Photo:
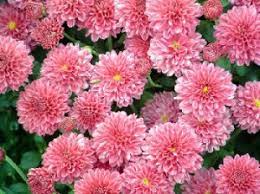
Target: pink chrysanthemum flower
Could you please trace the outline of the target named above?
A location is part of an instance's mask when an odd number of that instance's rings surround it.
[[[110,105],[104,101],[104,99],[97,95],[93,93],[89,92],[83,92],[83,93],[79,95],[75,101],[71,115],[72,116],[76,119],[78,128],[83,132],[87,131],[88,130],[93,131],[96,127],[97,124],[104,121],[105,117],[107,116],[110,111]]]
[[[191,31],[192,33],[195,29],[199,22],[199,17],[202,16],[202,9],[199,3],[194,0],[146,0],[146,14],[150,22],[150,26],[153,31],[162,34],[166,38],[172,35],[177,33]]]
[[[105,97],[109,101],[115,101],[119,107],[125,107],[133,103],[133,98],[140,99],[143,92],[146,81],[145,77],[141,76],[136,72],[136,68],[135,59],[133,55],[125,51],[118,54],[114,51],[100,56],[100,60],[95,66],[94,71],[91,82],[92,82],[92,91],[96,92]]]
[[[81,134],[70,133],[62,135],[50,142],[48,147],[43,155],[43,160],[42,162],[44,167],[45,167],[54,174],[55,181],[58,181],[62,183],[72,183],[76,179],[82,177],[85,172],[93,167],[96,161],[95,153],[91,146],[90,141]]]
[[[187,35],[182,33],[180,34],[176,34],[167,38],[162,37],[160,36],[156,36],[151,39],[150,49],[149,49],[148,53],[153,63],[153,67],[159,71],[168,75],[168,76],[172,76],[174,73],[176,76],[180,76],[183,70],[189,68],[201,60],[200,52],[201,52],[206,44],[206,42],[199,33],[190,33]]]
[[[0,35],[6,36],[10,36],[16,39],[21,40],[25,40],[27,43],[29,40],[29,33],[30,29],[31,21],[27,19],[25,14],[24,11],[18,9],[7,4],[3,3],[4,4],[0,4]]]
[[[210,20],[214,20],[218,19],[218,17],[222,14],[223,10],[223,6],[221,2],[221,0],[207,0],[203,5],[203,13],[205,18]]]
[[[225,157],[224,160],[223,165],[220,165],[219,170],[216,171],[216,173],[217,193],[226,194],[255,194],[260,193],[260,166],[258,161],[246,154],[241,156],[237,155],[233,158],[229,156]]]
[[[52,175],[48,170],[48,169],[41,167],[43,168],[38,168],[30,169],[28,175],[28,184],[32,194],[51,194],[55,193],[54,182],[53,176]]]
[[[189,174],[194,172],[200,168],[201,168],[203,158],[198,154],[202,151],[202,147],[195,133],[191,130],[180,125],[180,124],[167,123],[165,124],[161,124],[154,127],[150,130],[148,135],[146,139],[146,144],[143,148],[145,152],[144,155],[156,165],[160,171],[164,172],[170,179],[178,183],[181,183],[188,178]]]
[[[215,62],[219,59],[218,58],[222,56],[223,52],[221,47],[219,43],[217,42],[212,42],[214,43],[209,43],[205,48],[204,46],[203,53],[203,59],[206,61],[211,62]]]
[[[35,133],[39,135],[47,135],[45,134],[51,135],[56,131],[58,127],[58,123],[62,120],[64,116],[69,110],[69,108],[67,104],[68,100],[68,94],[66,93],[59,87],[52,85],[44,80],[36,80],[26,87],[25,91],[20,93],[19,99],[17,103],[17,108],[19,119],[19,123],[23,125],[24,129],[30,133]]]
[[[231,62],[237,62],[239,66],[244,64],[249,65],[251,61],[255,62],[256,64],[260,65],[260,14],[258,14],[254,6],[248,7],[245,6],[239,7],[234,6],[232,10],[230,10],[225,14],[222,15],[219,20],[219,24],[215,28],[215,36],[220,45],[221,45],[227,54]]]
[[[114,37],[120,32],[120,28],[117,25],[117,21],[115,18],[115,13],[114,0],[92,0],[94,1],[91,5],[88,12],[87,13],[86,19],[82,22],[79,23],[80,28],[87,28],[87,32],[86,36],[87,36],[91,35],[91,39],[95,42],[99,39],[105,39],[109,37],[110,36],[114,36]]]
[[[0,90],[0,94],[3,93],[9,88],[13,90],[18,90],[21,85],[27,80],[28,76],[32,73],[33,63],[33,57],[29,55],[30,51],[22,41],[17,41],[12,38],[8,36],[1,36],[0,34],[0,83],[1,81]]]
[[[59,123],[58,127],[61,131],[61,132],[65,133],[70,132],[74,129],[78,127],[77,126],[76,119],[72,117],[64,117],[62,121]]]
[[[185,71],[182,77],[178,78],[176,82],[175,90],[177,93],[176,99],[180,100],[179,106],[184,114],[192,113],[198,117],[203,118],[207,120],[211,118],[224,113],[226,109],[225,106],[231,106],[235,94],[236,86],[232,82],[232,78],[231,74],[223,69],[212,64],[203,63],[198,65],[190,70]]]
[[[146,134],[145,135],[146,128],[143,122],[143,119],[138,119],[135,115],[131,115],[127,116],[126,112],[118,112],[116,113],[112,113],[105,119],[103,123],[99,124],[93,134],[94,139],[93,141],[93,145],[100,161],[104,163],[108,161],[112,167],[120,166],[126,163],[130,160],[135,156],[140,155],[142,152],[141,147]]]
[[[194,173],[196,174],[195,175],[191,177],[191,179],[183,184],[182,188],[183,190],[183,194],[217,194],[216,191],[216,184],[215,171],[212,167],[208,170],[203,168]]]
[[[33,40],[42,45],[42,47],[46,49],[50,49],[56,47],[59,42],[63,37],[63,32],[64,30],[62,26],[56,19],[52,18],[46,18],[41,21],[37,23],[36,27],[32,30],[31,36]]]
[[[260,1],[258,0],[229,0],[231,3],[237,6],[244,6],[242,5],[250,6],[252,5],[256,7],[257,11],[260,12]]]
[[[125,31],[126,32],[128,37],[140,36],[143,40],[147,40],[151,34],[151,30],[150,32],[148,17],[145,14],[145,8],[146,0],[115,0],[116,12],[116,18],[117,18],[119,22],[119,26],[123,27],[123,31]]]
[[[191,113],[189,114],[184,115],[180,118],[180,122],[184,124],[189,128],[193,129],[199,138],[205,151],[209,152],[213,152],[215,150],[219,150],[220,146],[225,146],[226,142],[230,137],[231,132],[234,130],[234,126],[232,124],[231,116],[230,112],[227,110],[222,114],[224,115],[219,115],[214,117],[209,120],[197,117]]]
[[[89,170],[84,176],[81,180],[76,181],[75,186],[75,194],[119,194],[121,190],[121,187],[122,183],[120,174],[116,171],[112,172],[108,170],[100,169],[97,169],[93,170]]]
[[[246,130],[250,133],[257,133],[260,129],[260,82],[247,82],[244,87],[240,86],[238,88],[236,96],[234,103],[232,107],[233,115],[235,122],[239,124],[240,125],[242,130]]]
[[[92,66],[90,62],[92,58],[91,54],[85,49],[80,49],[78,45],[76,46],[69,44],[65,46],[61,44],[56,48],[55,48],[49,52],[47,57],[44,61],[41,71],[41,76],[47,80],[62,87],[66,90],[72,91],[76,93],[79,93],[81,89],[87,87],[87,82],[90,78],[92,69]]]
[[[77,22],[83,22],[86,18],[88,10],[89,12],[89,7],[92,3],[93,5],[93,0],[46,0],[46,5],[47,13],[48,13],[50,17],[57,18],[61,22],[67,22],[68,27],[73,27],[76,23]]]
[[[130,166],[126,167],[122,176],[123,182],[123,187],[124,193],[133,194],[173,194],[173,186],[175,185],[171,185],[164,173],[158,171],[156,167],[153,163],[144,161],[138,161],[140,162],[130,164]]]
[[[179,109],[177,100],[174,99],[175,95],[174,93],[170,92],[161,92],[163,93],[158,93],[154,95],[153,99],[147,102],[141,111],[141,114],[147,127],[150,128],[154,126],[154,125],[161,124],[168,122],[172,122],[173,123],[177,122],[178,119],[181,114],[180,109]]]
[[[26,18],[31,19],[29,18],[36,20],[41,18],[46,15],[46,13],[45,2],[37,0],[35,1],[30,1],[26,3],[25,4],[24,10],[26,17]]]

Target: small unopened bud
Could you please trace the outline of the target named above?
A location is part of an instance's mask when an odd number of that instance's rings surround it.
[[[5,158],[5,153],[4,149],[0,148],[0,164]]]
[[[213,62],[217,61],[219,57],[223,54],[221,47],[218,43],[219,42],[209,43],[205,48],[204,46],[203,53],[203,58],[204,60],[209,62]]]
[[[76,124],[76,120],[74,118],[70,117],[65,117],[59,124],[59,128],[62,132],[67,133],[65,132],[70,132],[74,129],[77,128]]]
[[[203,5],[203,13],[205,18],[210,20],[214,20],[218,19],[218,18],[223,12],[223,6],[221,2],[221,0],[210,0],[206,1]]]

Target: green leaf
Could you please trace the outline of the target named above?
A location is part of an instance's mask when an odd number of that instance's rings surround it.
[[[29,168],[34,168],[38,166],[40,164],[41,156],[38,152],[32,151],[30,151],[25,153],[22,155],[21,164],[20,162],[20,167],[26,170],[31,169]]]
[[[217,65],[225,69],[226,70],[231,71],[232,66],[228,58],[224,57],[222,57],[218,59],[216,63]]]
[[[22,183],[15,183],[17,184],[12,184],[9,189],[15,193],[16,194],[28,194],[30,193],[26,184]]]
[[[214,27],[214,22],[209,21],[205,20],[201,20],[201,21],[198,27],[197,26],[197,31],[201,33],[203,38],[207,40],[209,42],[214,42],[215,39],[213,35],[214,31],[213,25]]]

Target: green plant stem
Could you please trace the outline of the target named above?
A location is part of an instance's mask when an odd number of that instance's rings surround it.
[[[7,192],[4,192],[0,187],[0,194],[5,194]]]
[[[158,84],[155,83],[152,79],[150,73],[147,78],[149,83],[152,87],[158,88],[162,88],[162,86]]]
[[[130,107],[133,113],[135,113],[137,116],[137,111],[134,105],[132,104]]]
[[[90,46],[82,43],[78,40],[77,40],[65,32],[64,33],[64,37],[65,37],[69,40],[74,43],[77,43],[81,46],[79,47],[83,47],[87,48],[87,50],[93,54],[93,55],[98,56],[100,55],[93,49],[94,48]]]
[[[23,180],[26,184],[27,183],[27,179],[25,174],[23,172],[16,164],[17,163],[12,162],[14,161],[6,155],[5,157],[5,161],[16,171]]]
[[[108,49],[110,52],[113,48],[113,44],[112,37],[109,37],[107,40]]]

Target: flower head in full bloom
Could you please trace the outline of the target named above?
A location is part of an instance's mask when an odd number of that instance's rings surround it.
[[[216,171],[216,177],[217,193],[230,194],[241,194],[250,193],[255,194],[260,192],[260,167],[259,163],[256,159],[252,158],[247,154],[241,156],[237,155],[233,158],[230,156],[225,157],[224,160],[223,165],[220,165],[219,170]]]
[[[222,14],[223,10],[223,6],[221,0],[207,0],[203,5],[203,13],[205,18],[211,20],[215,20]]]
[[[229,0],[231,3],[237,6],[244,6],[242,5],[250,6],[252,5],[256,7],[257,11],[260,12],[260,1],[258,0]]]
[[[21,92],[17,103],[17,108],[19,119],[19,123],[23,125],[24,129],[30,133],[35,133],[39,135],[46,135],[46,134],[50,135],[54,133],[58,128],[58,124],[63,118],[65,114],[69,111],[68,102],[68,94],[64,92],[61,88],[40,79],[32,82],[31,84],[26,87],[24,92]]]
[[[119,173],[115,171],[111,171],[102,169],[97,169],[93,170],[91,169],[84,175],[82,179],[76,181],[75,186],[75,194],[119,194],[121,190],[122,181]]]
[[[33,57],[29,55],[30,51],[22,41],[17,41],[14,39],[8,36],[1,36],[0,34],[0,83],[1,81],[0,90],[0,94],[3,93],[9,88],[13,90],[18,90],[21,85],[27,80],[28,76],[32,73],[33,63]]]
[[[30,26],[32,21],[27,19],[24,11],[7,4],[3,3],[3,5],[1,2],[0,7],[0,35],[5,36],[10,36],[18,40],[25,40],[27,43],[29,40],[29,33],[31,26]]]
[[[176,99],[180,100],[179,106],[184,114],[192,113],[200,118],[209,119],[217,115],[223,114],[226,110],[225,106],[231,106],[235,94],[236,86],[232,82],[232,78],[231,74],[223,69],[212,64],[202,63],[193,68],[185,71],[183,76],[178,78],[176,82],[175,90],[177,93]]]
[[[148,17],[150,24],[151,29],[155,32],[161,33],[166,38],[176,33],[195,31],[195,29],[199,22],[199,17],[202,16],[202,9],[200,5],[194,0],[146,0],[146,12],[145,12]]]
[[[144,161],[138,161],[140,162],[133,163],[126,167],[122,176],[123,182],[123,189],[125,193],[132,194],[158,194],[156,193],[165,194],[173,194],[173,187],[163,172],[159,172],[154,164],[150,162]]]
[[[42,162],[44,167],[45,167],[54,174],[55,181],[58,181],[62,183],[73,183],[74,179],[82,177],[85,172],[93,167],[96,161],[95,153],[93,149],[91,148],[90,141],[81,134],[70,133],[64,134],[55,139],[51,142],[50,142],[48,147],[43,155],[43,160]]]
[[[110,116],[106,117],[103,123],[99,124],[93,134],[94,139],[93,140],[93,146],[95,149],[97,154],[100,161],[104,163],[108,161],[112,167],[121,166],[126,163],[134,157],[142,154],[141,146],[143,146],[145,135],[146,128],[143,122],[143,119],[138,119],[135,115],[131,115],[127,116],[126,112],[118,112],[116,113],[111,113]]]
[[[68,27],[73,27],[76,23],[77,22],[83,22],[86,18],[86,17],[89,7],[93,2],[93,0],[46,0],[46,8],[48,13],[50,17],[57,18],[61,22],[67,22]]]
[[[136,68],[135,59],[133,55],[128,52],[124,51],[117,54],[115,51],[100,56],[100,60],[95,66],[93,75],[91,81],[93,83],[92,86],[91,91],[96,92],[105,97],[107,100],[116,102],[119,107],[125,107],[129,105],[133,102],[133,98],[140,99],[143,92],[146,81],[145,77],[140,75],[136,72]]]
[[[242,130],[246,130],[250,133],[257,133],[260,129],[260,82],[254,81],[256,82],[247,82],[244,87],[239,85],[234,102],[235,101],[232,107],[233,115],[235,122],[239,124]]]
[[[28,184],[32,193],[33,194],[52,194],[55,192],[54,185],[54,179],[52,174],[46,168],[42,167],[43,168],[38,168],[30,169],[30,170],[27,176],[28,176]]]
[[[192,32],[194,33],[185,34],[181,33],[180,34],[176,34],[167,38],[160,36],[156,36],[151,39],[150,48],[148,52],[154,67],[156,69],[160,72],[167,74],[168,76],[172,76],[174,73],[176,76],[180,76],[183,70],[195,65],[193,64],[201,61],[200,53],[203,49],[207,42],[202,38],[200,34]]]
[[[71,44],[65,45],[60,44],[59,47],[52,49],[48,54],[47,58],[45,58],[41,71],[41,76],[45,79],[53,83],[61,86],[64,90],[68,90],[77,93],[87,85],[87,81],[89,81],[92,69],[92,66],[90,62],[92,58],[91,54],[87,50],[78,48],[80,46],[75,46]]]
[[[181,114],[180,109],[179,109],[177,100],[174,99],[175,95],[174,93],[170,92],[161,92],[163,93],[159,93],[155,94],[152,100],[148,101],[142,109],[141,114],[147,127],[150,128],[154,126],[154,125],[161,124],[168,122],[173,122],[173,123],[177,122],[178,119]]]
[[[231,132],[234,130],[234,126],[232,124],[231,115],[227,108],[226,110],[223,114],[214,116],[213,118],[207,120],[202,117],[201,118],[194,115],[192,113],[183,115],[179,120],[189,128],[193,129],[199,138],[205,151],[212,152],[215,150],[219,150],[219,146],[224,146],[226,142],[230,137]]]
[[[214,43],[209,43],[208,45],[204,47],[203,52],[203,58],[205,61],[212,62],[216,62],[218,59],[223,53],[222,49],[219,43],[217,42],[212,42]]]
[[[33,28],[31,35],[32,39],[41,44],[43,48],[48,49],[54,48],[58,44],[59,40],[63,38],[63,32],[64,30],[60,22],[53,18],[48,18],[48,17],[42,20],[43,21],[38,22],[35,28]]]
[[[231,62],[237,62],[239,66],[244,64],[249,65],[251,61],[256,63],[256,64],[260,65],[260,14],[258,14],[256,8],[252,6],[248,7],[244,6],[238,7],[234,6],[233,9],[222,15],[219,20],[219,24],[215,28],[215,36],[217,40],[227,54]]]
[[[144,155],[156,165],[159,170],[165,173],[172,180],[178,183],[181,183],[189,177],[189,173],[193,173],[200,168],[201,168],[202,158],[199,154],[202,152],[202,148],[197,136],[193,131],[188,128],[186,128],[179,124],[167,123],[163,124],[157,125],[150,129],[148,136],[147,134],[146,143],[143,148],[145,152]]]
[[[115,13],[114,0],[93,0],[93,2],[90,6],[89,11],[85,14],[87,14],[85,21],[79,22],[79,27],[82,28],[87,28],[87,32],[86,36],[91,35],[91,37],[92,41],[96,41],[99,39],[105,39],[109,37],[110,36],[114,36],[114,37],[120,32],[120,28],[117,25],[117,21],[115,17]]]
[[[79,95],[75,101],[71,115],[73,117],[74,117],[77,123],[79,129],[83,132],[87,130],[93,131],[96,127],[97,124],[104,121],[105,117],[107,116],[110,111],[110,104],[109,104],[102,98],[95,94],[91,92],[84,92]]]
[[[119,26],[122,26],[128,37],[139,36],[143,39],[147,40],[151,34],[151,31],[149,25],[148,17],[145,13],[145,8],[146,0],[115,0],[116,13],[116,17],[119,21]]]
[[[217,194],[216,191],[216,184],[215,171],[213,168],[207,169],[202,168],[195,172],[195,175],[191,177],[191,179],[183,184],[182,188],[183,190],[183,194]]]

